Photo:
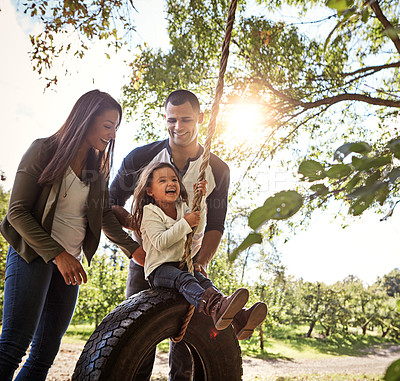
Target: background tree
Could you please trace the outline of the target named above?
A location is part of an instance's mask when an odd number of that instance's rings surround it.
[[[399,154],[399,143],[390,139],[397,136],[394,120],[400,107],[399,94],[400,43],[398,29],[400,6],[395,0],[376,0],[366,3],[360,0],[312,1],[272,1],[258,0],[259,10],[249,1],[241,1],[237,14],[226,81],[226,90],[221,112],[228,114],[236,102],[257,103],[264,112],[264,128],[253,143],[227,147],[221,137],[227,125],[222,117],[215,140],[214,151],[242,169],[244,175],[232,188],[232,203],[245,192],[256,192],[257,188],[244,182],[244,178],[254,179],[258,171],[281,165],[292,172],[306,156],[309,160],[299,168],[306,182],[298,185],[301,197],[294,192],[281,194],[280,203],[273,202],[262,208],[256,230],[272,218],[282,219],[292,215],[305,203],[305,216],[311,209],[326,207],[329,198],[350,200],[350,213],[357,216],[370,207],[387,202],[396,203],[399,172],[396,161]],[[124,88],[123,104],[129,115],[140,114],[144,127],[138,137],[142,142],[160,137],[160,130],[151,123],[153,116],[162,113],[163,100],[171,90],[181,87],[195,90],[207,110],[215,88],[219,54],[229,0],[168,1],[166,5],[170,50],[164,51],[143,45],[131,62],[132,76]],[[113,42],[116,48],[129,39],[123,35],[132,31],[131,15],[134,8],[131,1],[106,2],[88,1],[49,2],[31,0],[20,5],[24,11],[40,21],[44,28],[42,34],[32,37],[34,67],[51,66],[53,58],[69,48],[55,39],[60,34],[76,31],[83,45],[74,52],[81,57],[89,46],[86,41],[102,39]],[[333,163],[331,158],[338,145],[332,146],[332,141],[354,142],[365,141],[362,145],[340,147]],[[281,217],[277,212],[283,204],[291,204],[293,210]],[[286,21],[277,15],[283,11],[296,16],[296,21]],[[254,242],[260,242],[261,236],[258,231],[252,237]],[[291,158],[282,160],[284,152],[290,152]],[[351,157],[351,163],[343,163],[342,159]]]
[[[330,198],[349,201],[349,214],[359,215],[366,209],[397,200],[399,172],[396,164],[399,151],[394,120],[399,111],[399,59],[400,47],[398,31],[399,4],[392,0],[381,0],[368,3],[360,1],[331,1],[326,4],[321,1],[259,2],[264,8],[264,14],[250,14],[247,1],[239,9],[231,52],[230,64],[226,78],[225,109],[239,101],[256,102],[265,111],[264,130],[251,146],[230,148],[217,136],[214,150],[234,164],[241,164],[246,171],[245,176],[251,176],[261,166],[268,167],[264,159],[274,157],[273,165],[280,164],[283,151],[290,152],[293,159],[284,161],[283,166],[289,169],[306,157],[311,158],[298,167],[305,181],[297,187],[302,196],[295,192],[281,193],[279,199],[260,208],[257,217],[248,221],[256,231],[250,243],[260,242],[261,236],[258,231],[264,223],[273,219],[284,219],[292,215],[305,203],[304,214],[315,208],[325,207]],[[159,137],[159,130],[151,126],[150,121],[154,114],[162,112],[161,105],[167,93],[176,87],[187,87],[199,94],[205,102],[211,99],[216,77],[217,57],[216,52],[223,35],[221,21],[228,5],[226,1],[167,2],[168,26],[171,48],[167,52],[144,47],[131,63],[133,76],[130,83],[124,87],[124,105],[130,114],[141,112],[145,132],[139,139]],[[298,15],[298,24],[276,21],[276,12],[289,4],[292,12]],[[305,22],[300,21],[312,15],[312,23],[320,28],[316,34],[305,33]],[[346,145],[332,147],[332,141],[350,142]],[[279,213],[283,205],[289,205],[287,213]],[[219,134],[223,134],[224,122],[219,124]]]
[[[400,270],[397,268],[387,274],[377,281],[380,285],[387,293],[390,296],[399,296],[400,294]]]
[[[88,277],[88,282],[80,286],[80,292],[73,320],[74,324],[85,322],[92,324],[93,322],[96,328],[104,317],[125,299],[125,294],[127,270],[127,265],[126,260],[122,258],[123,254],[119,253],[119,260],[115,258],[116,250],[107,243],[100,252],[100,249],[91,261],[90,267],[85,266]]]
[[[2,317],[3,304],[4,290],[5,275],[6,265],[6,257],[8,248],[8,244],[2,235],[0,233],[0,317]],[[2,186],[0,184],[0,220],[1,222],[7,213],[10,194],[9,192],[5,192]]]
[[[388,299],[386,292],[380,288],[374,285],[368,289],[374,296],[373,300],[375,311],[375,316],[372,322],[373,325],[380,328],[382,337],[386,337],[394,328],[399,317],[398,316],[396,305],[398,298],[390,297]]]
[[[103,53],[109,58],[110,54],[115,53],[123,46],[130,43],[130,39],[134,28],[132,20],[132,14],[135,9],[132,0],[91,0],[87,1],[73,0],[62,1],[58,0],[27,0],[23,2],[18,2],[17,6],[21,11],[40,23],[41,29],[39,33],[30,35],[32,49],[30,53],[33,69],[37,71],[39,75],[45,78],[48,87],[57,84],[57,74],[53,74],[51,69],[57,61],[61,61],[63,54],[67,53],[81,59],[93,42],[106,41],[108,50]],[[68,73],[68,67],[65,67],[65,73]]]

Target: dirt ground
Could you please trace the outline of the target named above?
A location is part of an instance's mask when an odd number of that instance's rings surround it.
[[[286,360],[263,360],[246,357],[243,358],[243,370],[244,380],[253,378],[257,376],[257,380],[270,380],[272,376],[282,376],[314,374],[346,374],[359,375],[368,374],[383,375],[389,364],[400,357],[400,346],[389,346],[384,349],[380,348],[365,356],[353,357],[341,357],[325,359],[288,361]],[[73,372],[76,363],[84,345],[77,344],[63,343],[53,366],[50,370],[47,381],[69,381]],[[167,354],[163,353],[158,353],[153,374],[157,379],[161,376],[166,376],[168,372],[168,361]]]

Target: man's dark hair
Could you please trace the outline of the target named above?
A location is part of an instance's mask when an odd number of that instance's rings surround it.
[[[164,104],[165,110],[169,102],[170,103],[175,106],[181,105],[187,102],[189,102],[196,113],[200,113],[200,104],[198,99],[195,94],[187,90],[182,89],[176,90],[169,94]]]

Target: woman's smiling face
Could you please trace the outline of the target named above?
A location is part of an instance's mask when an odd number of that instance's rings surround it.
[[[120,120],[120,116],[117,110],[110,109],[105,111],[101,114],[95,118],[93,122],[89,128],[88,133],[84,142],[91,147],[100,151],[104,151],[111,139],[115,139],[116,135],[116,130]]]

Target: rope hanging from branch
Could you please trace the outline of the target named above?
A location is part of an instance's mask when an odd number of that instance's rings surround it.
[[[199,182],[205,179],[205,171],[209,164],[211,145],[212,140],[216,127],[216,122],[219,110],[220,101],[223,94],[224,82],[224,75],[226,70],[229,53],[229,48],[233,26],[235,19],[235,14],[237,6],[237,0],[232,0],[230,6],[226,24],[225,37],[222,46],[219,73],[214,100],[212,105],[210,119],[207,128],[207,133],[202,160],[197,181]],[[191,254],[191,249],[193,237],[196,229],[194,228],[192,232],[188,234],[185,246],[185,252],[180,263],[180,269],[184,268],[186,262],[189,272],[193,273],[193,266]],[[180,342],[184,337],[187,327],[196,307],[190,304],[187,314],[184,319],[179,333],[175,337],[171,339],[174,342]],[[202,196],[201,191],[196,190],[192,204],[192,211],[199,211]]]

